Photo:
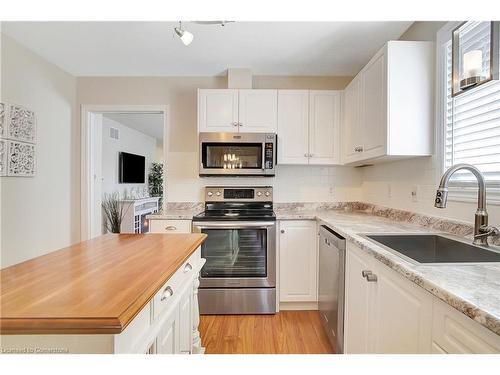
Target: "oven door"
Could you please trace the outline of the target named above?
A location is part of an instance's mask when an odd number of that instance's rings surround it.
[[[207,234],[207,238],[201,247],[201,256],[207,260],[200,273],[200,288],[230,288],[275,287],[276,281],[276,222],[240,222],[234,221],[222,222],[193,222],[193,231]]]

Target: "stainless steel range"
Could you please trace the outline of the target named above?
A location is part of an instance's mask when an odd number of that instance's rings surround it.
[[[201,271],[199,296],[200,314],[272,314],[276,312],[276,219],[273,210],[272,187],[205,187],[205,211],[193,218],[193,231],[204,233],[208,236],[201,249],[202,256],[207,261]]]

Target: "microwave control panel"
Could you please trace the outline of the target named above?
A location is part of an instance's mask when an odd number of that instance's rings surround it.
[[[264,156],[265,156],[264,164],[264,168],[267,169],[273,169],[274,167],[274,144],[272,143],[265,143],[265,152]]]

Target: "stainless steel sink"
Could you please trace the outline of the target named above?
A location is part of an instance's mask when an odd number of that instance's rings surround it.
[[[398,253],[403,256],[421,264],[438,263],[471,263],[500,262],[500,252],[473,245],[441,235],[429,234],[368,234],[363,236],[377,243],[381,244],[385,247]]]

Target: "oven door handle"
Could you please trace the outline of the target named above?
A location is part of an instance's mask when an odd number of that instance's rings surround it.
[[[256,228],[267,228],[276,225],[276,222],[240,222],[236,221],[234,222],[209,222],[211,223],[203,222],[193,222],[193,226],[194,226],[200,229],[221,228],[235,229]]]

